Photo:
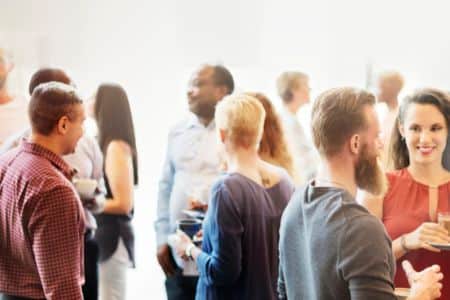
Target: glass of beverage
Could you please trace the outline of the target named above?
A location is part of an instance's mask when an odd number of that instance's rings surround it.
[[[191,239],[199,232],[202,226],[202,221],[195,219],[181,219],[177,221],[177,228],[182,231],[186,233]]]
[[[450,236],[450,212],[438,212],[438,224],[445,228],[449,233]]]
[[[410,294],[410,289],[408,288],[395,288],[395,289],[394,293],[398,300],[406,300],[407,298]]]

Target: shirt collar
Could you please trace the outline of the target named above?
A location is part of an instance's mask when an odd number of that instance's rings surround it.
[[[281,110],[283,115],[286,117],[293,119],[297,119],[297,114],[296,114],[292,112],[284,105],[283,105]]]
[[[46,148],[35,143],[32,143],[24,139],[20,146],[22,151],[34,154],[45,158],[48,160],[70,180],[72,180],[72,177],[76,174],[76,170],[71,168],[62,158],[62,157],[53,152]]]
[[[207,129],[215,129],[215,120],[213,119],[206,127],[200,122],[198,118],[194,113],[190,113],[189,117],[187,121],[186,126],[188,128],[199,127]]]

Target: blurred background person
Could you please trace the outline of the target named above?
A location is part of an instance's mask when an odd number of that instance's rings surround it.
[[[197,287],[196,299],[277,299],[276,285],[278,270],[278,233],[281,215],[294,190],[294,186],[285,170],[261,160],[258,154],[258,146],[262,136],[265,114],[264,108],[256,98],[245,94],[227,97],[216,107],[216,125],[221,144],[224,150],[228,168],[227,173],[216,182],[212,189],[210,203],[203,227],[203,240],[202,249],[197,248],[186,234],[178,231],[175,246],[177,253],[187,259],[192,259],[196,262],[200,275]]]
[[[228,69],[220,65],[202,65],[191,77],[187,93],[190,115],[171,129],[168,136],[167,151],[159,186],[157,210],[157,218],[155,225],[157,244],[157,259],[166,277],[165,285],[168,299],[194,299],[198,276],[195,264],[190,261],[184,261],[169,248],[168,239],[169,234],[175,232],[177,220],[184,217],[183,209],[197,207],[203,208],[207,203],[210,188],[221,172],[221,159],[216,139],[216,124],[214,118],[216,105],[227,95],[232,93],[234,89],[234,80]]]
[[[74,152],[63,156],[63,158],[70,166],[76,170],[75,178],[87,179],[88,178],[96,180],[100,187],[103,176],[103,156],[96,140],[85,132],[77,144]],[[84,255],[84,268],[85,282],[82,287],[83,289],[83,295],[85,300],[94,300],[98,299],[98,246],[94,238],[94,232],[96,228],[96,222],[91,212],[85,208],[86,225]],[[32,75],[29,84],[30,97],[35,88],[41,84],[53,81],[73,85],[73,83],[69,76],[62,70],[57,68],[41,68]],[[25,130],[7,139],[0,147],[0,153],[3,153],[17,146],[31,135],[31,128],[26,128]]]
[[[380,74],[378,78],[377,89],[378,89],[377,102],[386,104],[388,111],[386,115],[381,120],[381,138],[384,145],[384,149],[382,152],[381,160],[385,169],[390,170],[394,167],[388,165],[389,149],[390,140],[397,116],[398,113],[399,101],[398,97],[404,85],[404,80],[402,75],[396,71],[385,71]]]
[[[114,84],[101,84],[97,90],[93,106],[93,115],[98,128],[98,142],[104,158],[104,180],[106,192],[104,206],[96,209],[102,213],[96,215],[97,227],[95,238],[99,247],[99,277],[100,297],[104,300],[122,300],[126,298],[127,269],[135,265],[134,246],[134,235],[132,221],[134,210],[134,196],[133,189],[138,183],[138,160],[133,120],[127,95],[125,91],[121,86]]]
[[[41,68],[32,75],[28,86],[28,90],[30,97],[33,91],[39,84],[46,83],[53,81],[63,83],[69,85],[73,85],[72,81],[69,77],[63,70],[55,68]],[[29,126],[24,126],[9,135],[3,142],[0,146],[0,154],[5,152],[19,145],[23,138],[27,138],[31,134],[31,130]]]
[[[297,177],[296,183],[304,183],[314,177],[318,166],[318,156],[311,142],[306,135],[303,127],[298,119],[297,113],[301,107],[310,101],[310,92],[309,79],[307,75],[303,73],[294,71],[282,73],[277,80],[277,88],[279,96],[282,100],[283,106],[281,112],[282,123],[287,137],[287,141],[292,152],[294,160],[294,164]]]
[[[260,158],[267,162],[285,169],[293,180],[296,178],[296,174],[293,163],[293,158],[290,152],[290,150],[286,142],[286,139],[280,118],[276,112],[274,107],[269,99],[263,93],[246,93],[249,95],[254,97],[260,101],[264,108],[265,112],[264,128],[258,151]]]
[[[397,260],[397,270],[395,278],[395,285],[401,287],[408,287],[407,277],[400,267],[401,262],[406,259],[419,269],[424,268],[432,264],[440,265],[444,277],[443,282],[442,299],[450,299],[450,252],[440,250],[432,244],[446,244],[450,243],[449,231],[441,225],[437,224],[439,212],[450,212],[450,172],[444,169],[442,162],[444,148],[447,143],[450,120],[450,108],[448,95],[436,89],[422,89],[405,98],[399,109],[398,118],[398,125],[393,130],[390,154],[395,170],[387,173],[387,177],[389,181],[389,189],[383,198],[377,198],[368,194],[362,199],[362,203],[373,214],[382,220],[391,239],[393,252]]]
[[[12,61],[4,49],[0,48],[0,121],[2,125],[0,127],[0,145],[11,135],[16,133],[29,126],[27,111],[27,102],[25,97],[11,94],[8,90],[7,82],[9,73],[13,70],[14,66]]]

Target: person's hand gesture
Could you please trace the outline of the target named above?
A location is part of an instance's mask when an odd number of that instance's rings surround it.
[[[405,235],[405,247],[411,250],[414,250],[422,248],[431,251],[436,252],[440,252],[440,250],[430,245],[432,243],[436,243],[445,244],[450,243],[450,237],[446,229],[440,225],[436,223],[427,222],[421,224],[417,229],[412,232]]]
[[[406,260],[402,262],[402,266],[406,274],[411,287],[410,296],[406,299],[411,300],[431,300],[439,298],[441,295],[442,284],[439,282],[443,279],[443,275],[440,271],[440,267],[438,265],[434,265],[425,269],[420,272],[416,272],[413,268],[409,261]]]

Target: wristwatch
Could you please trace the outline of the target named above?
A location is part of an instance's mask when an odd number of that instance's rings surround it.
[[[192,249],[195,248],[195,245],[191,243],[191,244],[188,245],[185,250],[185,254],[187,258],[192,259],[193,259],[192,254]]]

